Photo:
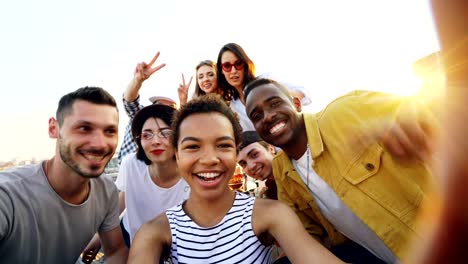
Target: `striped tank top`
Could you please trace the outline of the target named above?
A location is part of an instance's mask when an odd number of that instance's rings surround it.
[[[252,214],[255,198],[236,192],[236,196],[232,207],[219,224],[212,227],[201,227],[192,221],[190,217],[186,215],[182,208],[182,203],[167,210],[166,215],[169,221],[172,235],[171,257],[173,263],[201,264],[212,263],[272,263],[271,246],[265,246],[259,241],[252,228]]]

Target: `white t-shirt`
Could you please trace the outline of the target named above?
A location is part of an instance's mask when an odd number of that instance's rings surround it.
[[[377,235],[348,208],[336,194],[334,190],[317,174],[313,168],[313,161],[310,154],[310,164],[307,164],[307,155],[309,150],[298,160],[291,159],[296,170],[313,196],[323,216],[341,233],[353,241],[359,244],[387,263],[394,263],[397,259],[393,253]],[[307,180],[307,173],[309,179]]]
[[[244,104],[242,103],[240,99],[235,99],[230,102],[230,107],[233,112],[237,113],[241,127],[242,127],[243,131],[249,131],[253,130],[255,131],[253,124],[248,117],[246,113],[246,109]]]
[[[126,229],[129,233],[131,241],[142,224],[154,218],[168,209],[178,204],[182,201],[188,198],[191,189],[184,179],[180,179],[175,185],[169,188],[163,188],[155,184],[152,180],[149,173],[149,166],[136,158],[136,152],[125,156],[120,167],[119,174],[115,183],[120,191],[125,192],[125,199],[126,211],[123,222]]]

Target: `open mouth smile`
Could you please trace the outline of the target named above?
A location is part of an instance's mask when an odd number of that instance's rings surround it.
[[[196,176],[204,181],[213,181],[219,178],[222,174],[223,173],[215,172],[211,172],[207,173],[201,173],[195,174]]]
[[[272,135],[276,133],[278,133],[278,131],[280,131],[285,127],[285,123],[286,122],[282,121],[276,124],[272,127],[271,127],[269,131]]]

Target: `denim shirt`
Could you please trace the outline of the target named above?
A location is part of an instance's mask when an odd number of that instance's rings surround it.
[[[375,92],[355,91],[333,101],[322,111],[316,114],[303,114],[309,144],[312,156],[314,170],[334,190],[337,195],[394,253],[400,259],[404,256],[409,241],[418,235],[416,220],[419,207],[433,187],[432,176],[426,164],[416,160],[401,162],[394,158],[376,141],[369,140],[368,136],[374,124],[380,124],[384,121],[394,121],[407,103],[413,103],[399,97]],[[278,189],[278,199],[288,204],[297,214],[309,233],[328,247],[338,245],[347,240],[322,216],[313,197],[296,171],[286,153],[282,151],[273,159],[273,171]],[[426,112],[422,111],[418,118],[423,118]]]

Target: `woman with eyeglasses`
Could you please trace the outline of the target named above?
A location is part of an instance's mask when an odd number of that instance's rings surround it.
[[[256,130],[248,117],[245,110],[243,90],[245,86],[256,78],[255,71],[255,64],[250,58],[241,46],[235,43],[227,43],[219,50],[217,61],[218,81],[218,85],[222,91],[222,95],[225,101],[230,102],[231,109],[238,114],[240,123],[244,131]],[[278,81],[290,90],[291,94],[298,97],[301,101],[303,105],[308,105],[311,101],[307,91],[301,86],[277,80]],[[276,79],[271,74],[263,74],[260,76]]]
[[[117,186],[121,192],[120,198],[121,212],[126,207],[126,213],[123,220],[124,227],[129,232],[130,244],[141,225],[163,212],[168,208],[177,204],[188,197],[190,189],[187,183],[180,176],[178,167],[175,158],[175,150],[171,143],[172,132],[171,128],[172,116],[177,110],[169,106],[163,105],[151,105],[141,109],[135,116],[132,122],[132,133],[137,145],[137,153],[129,154],[122,162],[116,182]]]
[[[196,80],[194,95],[193,93],[192,98],[207,94],[212,93],[222,94],[222,90],[218,88],[217,71],[216,65],[213,61],[209,60],[203,60],[195,67],[196,71]],[[178,91],[179,100],[181,105],[183,105],[187,102],[188,98],[188,90],[190,86],[192,78],[187,84],[184,76],[182,73],[182,82],[179,86]]]

